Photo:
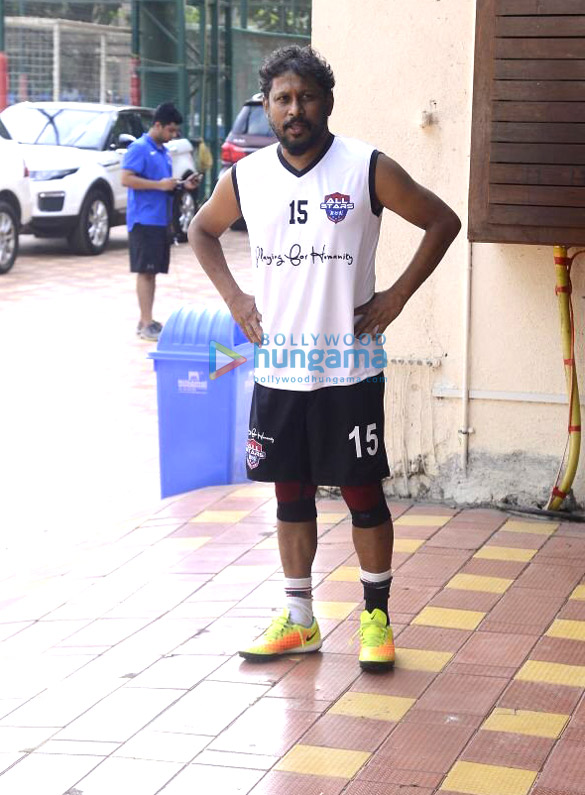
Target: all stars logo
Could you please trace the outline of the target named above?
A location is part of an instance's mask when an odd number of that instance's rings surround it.
[[[249,439],[246,446],[247,462],[250,469],[253,469],[257,467],[262,459],[266,458],[266,452],[264,452],[263,447],[260,443],[253,439]]]
[[[350,196],[337,192],[324,196],[324,201],[320,204],[320,208],[324,209],[329,220],[336,224],[342,221],[346,218],[348,211],[354,209],[354,204],[350,200]]]

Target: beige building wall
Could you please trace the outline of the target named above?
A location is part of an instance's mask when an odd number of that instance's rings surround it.
[[[333,66],[337,82],[331,131],[366,140],[399,162],[415,179],[442,197],[461,217],[464,228],[441,264],[388,330],[388,355],[395,360],[388,369],[386,442],[394,474],[390,487],[396,494],[451,499],[458,502],[509,501],[525,505],[543,504],[551,490],[565,446],[568,420],[552,247],[482,244],[469,245],[466,238],[475,15],[474,0],[339,0],[335,3],[313,0],[313,44]],[[410,259],[422,232],[385,211],[377,263],[379,288],[391,285]],[[581,316],[585,287],[585,256],[573,273],[578,365],[583,369]],[[464,467],[464,400],[466,338],[469,352],[469,456]],[[573,487],[578,501],[585,501],[585,482],[582,465]],[[470,334],[466,334],[466,291],[471,266]]]

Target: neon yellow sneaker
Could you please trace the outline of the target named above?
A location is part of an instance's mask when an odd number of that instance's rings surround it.
[[[387,670],[393,666],[395,658],[395,650],[392,629],[385,614],[376,607],[371,613],[365,610],[360,615],[360,640],[361,644],[359,658],[360,667],[364,670],[371,671],[382,671]]]
[[[285,608],[280,616],[274,619],[262,636],[251,646],[245,650],[239,651],[239,655],[245,659],[252,661],[258,661],[269,660],[282,655],[292,653],[305,653],[317,651],[321,647],[322,643],[319,627],[315,619],[310,627],[292,623],[289,619],[289,611]]]

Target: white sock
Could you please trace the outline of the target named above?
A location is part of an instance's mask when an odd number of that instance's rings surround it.
[[[308,627],[313,623],[311,577],[305,578],[286,578],[285,576],[284,581],[286,600],[286,606],[289,611],[291,622],[297,624]]]

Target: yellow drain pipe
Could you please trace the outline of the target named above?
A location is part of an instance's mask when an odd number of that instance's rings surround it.
[[[558,486],[558,480],[562,466],[562,462],[546,508],[548,510],[558,510],[569,492],[576,474],[579,460],[581,439],[581,418],[579,394],[575,361],[573,313],[571,295],[572,286],[570,276],[572,259],[567,256],[567,246],[554,246],[554,259],[556,275],[556,283],[555,292],[557,296],[561,322],[561,337],[569,406],[569,448],[567,465],[561,482]]]

